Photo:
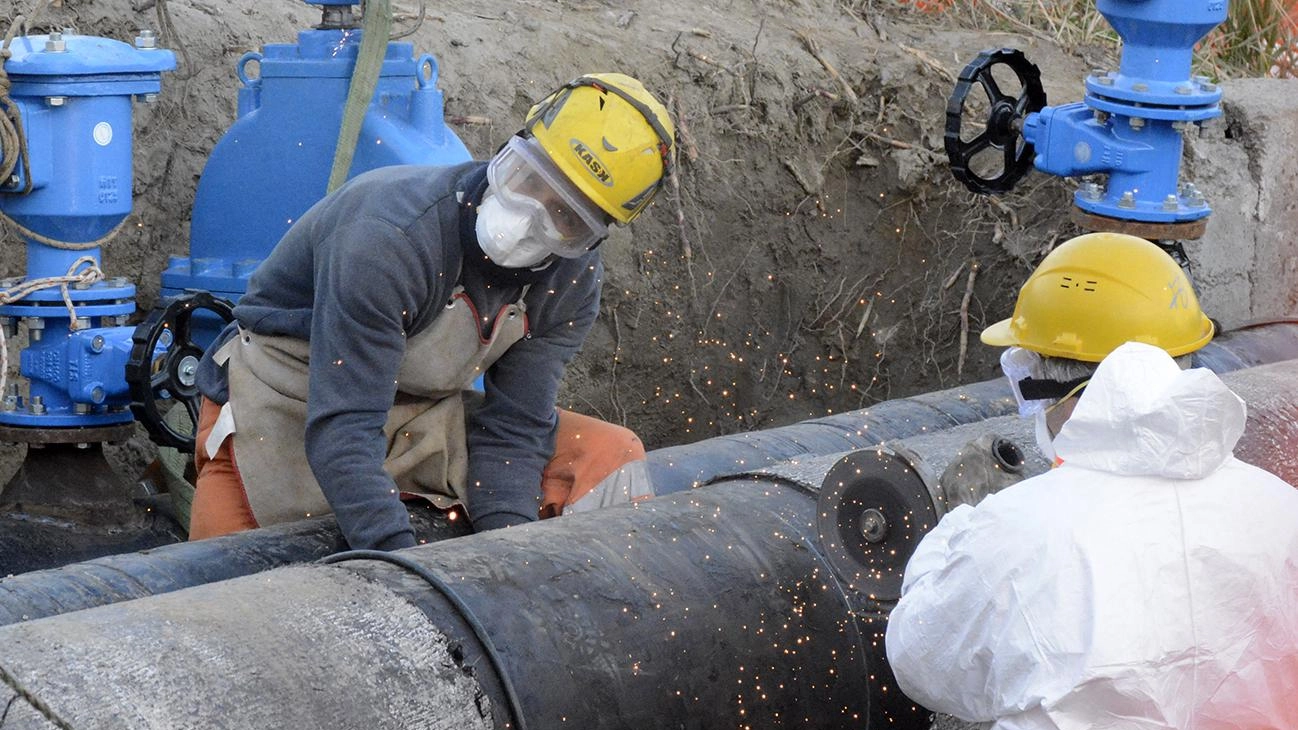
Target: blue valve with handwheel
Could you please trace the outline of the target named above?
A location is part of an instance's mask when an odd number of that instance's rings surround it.
[[[1085,178],[1073,196],[1072,219],[1083,229],[1124,232],[1158,241],[1201,238],[1211,211],[1202,191],[1180,177],[1183,136],[1205,121],[1220,116],[1221,88],[1206,77],[1192,74],[1193,46],[1227,17],[1228,0],[1096,0],[1097,7],[1123,40],[1119,70],[1095,70],[1087,77],[1084,101],[1048,107],[1038,68],[1017,49],[986,50],[963,70],[947,106],[945,145],[955,177],[977,193],[1006,193],[1034,167],[1051,175]],[[987,107],[985,119],[967,119],[972,109]],[[1018,89],[1004,89],[1011,73]]]

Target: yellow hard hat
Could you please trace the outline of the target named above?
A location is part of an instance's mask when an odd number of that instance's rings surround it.
[[[671,171],[671,162],[674,128],[665,107],[636,79],[618,73],[599,73],[583,76],[571,81],[532,108],[527,115],[524,133],[534,138],[559,169],[591,200],[614,219],[623,223],[631,221],[644,210]]]
[[[1135,341],[1160,347],[1174,357],[1199,350],[1213,338],[1214,325],[1202,311],[1192,287],[1183,270],[1166,252],[1147,240],[1130,235],[1111,233],[1091,233],[1068,240],[1049,253],[1021,288],[1012,317],[994,324],[982,331],[981,341],[993,346],[1018,346],[1044,355],[1097,363],[1124,342]]]

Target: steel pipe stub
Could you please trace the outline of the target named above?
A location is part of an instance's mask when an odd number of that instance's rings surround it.
[[[921,538],[936,525],[939,515],[929,487],[935,480],[924,478],[919,458],[900,448],[881,448],[858,451],[846,456],[829,469],[820,491],[817,513],[819,537],[827,557],[842,582],[873,600],[887,602],[899,599],[905,566]]]

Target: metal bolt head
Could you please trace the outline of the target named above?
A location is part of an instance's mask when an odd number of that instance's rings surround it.
[[[58,53],[63,53],[67,51],[66,43],[61,32],[57,31],[53,31],[48,35],[45,47],[45,52]]]
[[[16,286],[24,281],[23,277],[10,277],[6,278],[0,279],[0,288],[6,289],[11,288]]]
[[[90,348],[92,352],[99,353],[103,351],[105,346],[105,338],[101,335],[95,335],[90,344]]]
[[[106,395],[104,388],[100,386],[95,386],[91,392],[91,398],[94,403],[99,404],[104,402]]]
[[[1188,84],[1181,84],[1176,86],[1174,90],[1176,94],[1181,95],[1189,95],[1193,93],[1193,88]]]
[[[167,329],[159,334],[158,345],[164,347],[168,347],[174,342],[174,336],[171,330]]]
[[[197,357],[190,355],[183,358],[179,364],[177,370],[177,376],[180,383],[187,387],[193,386],[196,380],[196,373],[199,361]]]
[[[143,50],[157,49],[157,39],[154,31],[147,29],[142,29],[134,40],[135,48]]]
[[[1176,195],[1168,194],[1164,200],[1163,204],[1163,208],[1165,211],[1172,212],[1176,211],[1179,207],[1179,202]]]
[[[1133,191],[1127,191],[1123,193],[1118,202],[1119,207],[1126,208],[1136,208],[1136,203]]]
[[[1110,115],[1106,112],[1098,110],[1095,110],[1093,116],[1095,122],[1102,125],[1107,123]]]
[[[29,412],[34,415],[42,415],[46,413],[46,408],[43,402],[43,397],[38,395],[30,397],[28,408]]]
[[[52,96],[46,98],[46,103],[52,107],[60,107],[66,105],[67,98],[63,96]]]
[[[109,286],[116,288],[123,288],[129,285],[129,280],[124,277],[113,277],[108,279]]]
[[[887,521],[883,513],[876,509],[867,509],[861,514],[859,528],[862,536],[868,543],[878,543],[887,537]]]
[[[1200,83],[1200,89],[1205,92],[1210,93],[1217,91],[1218,87],[1216,84],[1209,82],[1205,81]]]
[[[1145,119],[1138,117],[1131,117],[1129,120],[1129,125],[1132,130],[1140,130],[1144,128],[1146,123]]]
[[[1084,199],[1095,201],[1102,199],[1103,192],[1099,184],[1092,182],[1083,182],[1079,188],[1079,192]]]
[[[1138,92],[1147,92],[1149,88],[1148,84],[1143,82],[1137,82],[1132,85],[1132,90]]]
[[[137,100],[147,104],[155,103],[158,99],[158,94],[154,93],[147,93],[145,94],[137,95],[136,98]]]
[[[74,413],[80,415],[85,415],[91,413],[91,408],[90,404],[82,403],[74,403]]]
[[[1106,75],[1096,78],[1097,83],[1101,85],[1108,86],[1114,86],[1114,79]]]

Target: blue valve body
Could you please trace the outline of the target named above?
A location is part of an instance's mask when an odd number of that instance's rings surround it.
[[[362,33],[354,29],[301,31],[296,44],[272,44],[239,60],[238,119],[217,144],[200,179],[193,212],[189,257],[173,257],[162,276],[163,294],[178,294],[187,289],[203,289],[234,302],[246,291],[248,278],[297,218],[325,195],[352,73]],[[437,63],[432,55],[414,56],[412,44],[392,41],[388,46],[375,93],[363,122],[349,177],[383,166],[400,164],[449,165],[471,160],[466,147],[444,123],[442,92],[437,88]],[[203,325],[215,330],[220,324],[213,319]]]

